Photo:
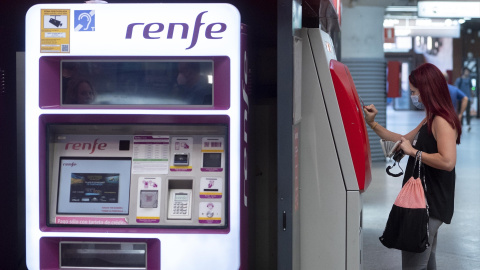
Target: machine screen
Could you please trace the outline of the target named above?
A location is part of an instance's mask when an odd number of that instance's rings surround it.
[[[188,201],[188,194],[183,194],[183,193],[181,194],[179,193],[175,195],[175,200],[178,201]]]
[[[60,166],[57,213],[84,214],[128,214],[128,209],[130,182],[130,175],[131,159],[108,159],[86,158],[83,159],[63,158],[60,161]]]
[[[83,104],[102,105],[212,105],[213,91],[213,61],[155,61],[151,60],[139,61],[112,61],[106,60],[84,61],[62,60],[61,67],[62,104],[67,105]]]
[[[114,203],[118,202],[119,178],[119,174],[108,174],[100,173],[96,174],[88,173],[71,173],[70,198],[69,202],[92,203],[98,202],[109,203]]]

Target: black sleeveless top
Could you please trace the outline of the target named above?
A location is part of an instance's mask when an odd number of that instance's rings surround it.
[[[422,163],[423,166],[422,173],[425,172],[425,181],[427,189],[426,194],[427,201],[429,205],[429,210],[430,216],[438,219],[447,224],[450,224],[453,215],[454,209],[455,177],[455,167],[451,172],[434,168]],[[428,134],[428,129],[426,123],[420,129],[417,140],[413,144],[415,148],[425,153],[438,153],[437,142],[432,134]],[[410,156],[407,165],[403,182],[403,186],[412,175],[415,158]],[[417,177],[418,171],[418,166],[415,170],[415,177]]]

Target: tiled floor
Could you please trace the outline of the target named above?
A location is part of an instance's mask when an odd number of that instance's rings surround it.
[[[439,228],[437,253],[437,270],[471,270],[480,269],[480,137],[480,119],[472,118],[470,131],[464,126],[464,132],[461,138],[461,143],[457,148],[455,211],[451,224],[444,224]],[[373,179],[369,188],[363,195],[364,210],[363,221],[363,248],[364,270],[388,270],[401,269],[401,260],[400,251],[387,249],[380,242],[378,238],[382,233],[391,207],[401,187],[402,177],[395,178],[388,176],[385,172],[386,166],[393,164],[393,160],[384,162],[374,162],[372,170]],[[424,112],[418,111],[396,111],[387,109],[387,128],[398,133],[405,134],[416,126],[424,116]],[[401,160],[401,167],[405,170],[407,158]]]

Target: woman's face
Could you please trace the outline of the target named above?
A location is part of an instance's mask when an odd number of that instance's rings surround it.
[[[414,87],[410,82],[409,86],[410,85],[411,96],[417,96],[419,97],[419,101],[422,102],[422,101],[420,97],[420,93],[418,89],[419,88]]]
[[[95,97],[95,94],[93,90],[88,83],[84,82],[81,82],[78,87],[77,98],[78,104],[89,104],[93,102]]]

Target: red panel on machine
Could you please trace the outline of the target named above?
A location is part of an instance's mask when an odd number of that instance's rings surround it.
[[[352,159],[360,191],[366,190],[370,183],[372,178],[371,173],[371,164],[370,147],[366,127],[364,123],[363,112],[363,108],[361,104],[351,75],[347,67],[343,64],[335,60],[330,60],[330,70],[343,122]]]

